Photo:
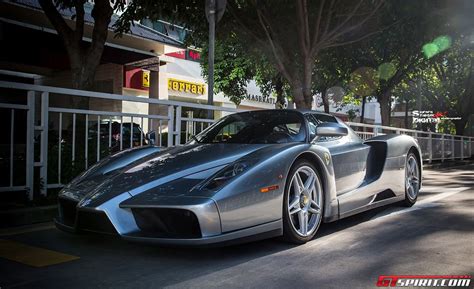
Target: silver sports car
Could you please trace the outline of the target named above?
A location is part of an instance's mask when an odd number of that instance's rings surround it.
[[[313,238],[322,222],[331,222],[376,207],[396,202],[411,206],[416,202],[421,183],[422,165],[420,148],[412,137],[404,135],[382,135],[363,141],[346,125],[334,116],[317,112],[290,110],[263,110],[233,114],[223,118],[193,138],[185,145],[168,148],[149,146],[124,151],[101,161],[78,177],[61,191],[59,197],[60,214],[56,222],[58,228],[71,232],[90,231],[115,234],[127,240],[166,244],[204,245],[278,236],[295,243],[305,243]]]

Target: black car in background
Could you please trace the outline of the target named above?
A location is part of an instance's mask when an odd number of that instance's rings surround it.
[[[100,123],[100,134],[99,132],[100,142],[101,146],[106,147],[110,146],[112,152],[118,151],[122,148],[123,149],[144,145],[148,145],[150,141],[146,134],[143,131],[139,124],[128,122],[124,122],[122,123],[115,121],[110,122],[108,121]],[[88,137],[89,141],[96,140],[98,133],[97,134],[98,124],[93,125],[89,126],[88,133]]]

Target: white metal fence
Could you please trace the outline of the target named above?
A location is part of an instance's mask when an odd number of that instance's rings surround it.
[[[160,146],[171,146],[186,142],[190,136],[198,133],[214,122],[214,120],[196,117],[193,110],[203,111],[205,116],[208,109],[232,114],[241,110],[237,109],[172,101],[76,90],[61,88],[0,81],[1,96],[0,107],[0,116],[8,120],[2,131],[8,132],[1,143],[2,149],[0,157],[1,175],[0,191],[27,191],[29,200],[33,198],[36,191],[45,196],[48,189],[61,187],[80,172],[111,153],[132,147],[153,143]],[[390,133],[409,134],[417,139],[422,148],[424,159],[430,162],[434,160],[461,159],[467,158],[474,154],[472,145],[474,138],[355,123],[348,123],[363,140],[377,135]],[[95,110],[71,108],[67,105],[53,105],[52,98],[58,99],[65,96],[72,98],[100,99],[104,101],[123,101],[148,104],[156,113],[127,113],[108,110]],[[147,134],[141,129],[147,126]],[[14,97],[8,97],[11,93]]]

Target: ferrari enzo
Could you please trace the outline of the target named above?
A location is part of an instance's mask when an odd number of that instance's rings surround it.
[[[117,235],[126,240],[179,245],[207,245],[215,243],[231,243],[245,240],[281,236],[288,241],[301,244],[313,239],[322,222],[331,222],[373,208],[396,202],[409,206],[415,203],[421,186],[422,162],[420,148],[411,136],[394,134],[376,136],[363,142],[351,128],[332,115],[310,111],[286,110],[263,110],[232,114],[221,119],[183,145],[167,148],[147,146],[126,150],[102,160],[63,188],[59,195],[59,216],[56,220],[57,228],[72,232],[90,231]]]

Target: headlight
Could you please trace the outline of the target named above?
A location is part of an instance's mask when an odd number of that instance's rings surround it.
[[[219,171],[208,179],[203,182],[202,188],[212,190],[217,190],[223,186],[231,180],[240,175],[246,171],[256,163],[257,163],[257,160],[242,160],[233,163],[227,166],[223,169]]]

